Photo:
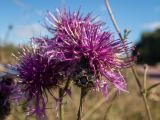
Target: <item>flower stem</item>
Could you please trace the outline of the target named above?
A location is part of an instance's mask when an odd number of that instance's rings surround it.
[[[65,93],[69,87],[70,85],[70,80],[68,80],[65,85],[64,88],[59,88],[59,103],[60,101],[59,106],[59,118],[60,120],[64,120],[64,111],[63,100]]]
[[[106,6],[109,13],[114,26],[123,44],[124,40],[124,38],[123,38],[119,28],[112,12],[112,10],[109,3],[109,0],[105,0]],[[131,69],[135,78],[137,84],[139,88],[140,94],[143,90],[143,88],[140,82],[140,80],[139,76],[138,76],[136,71],[132,65],[131,68]],[[152,120],[151,113],[149,107],[148,102],[146,98],[146,94],[145,96],[146,92],[145,94],[142,94],[142,97],[145,104],[146,112],[147,110],[148,119],[151,120]],[[127,56],[128,59],[129,57],[129,55],[126,48],[125,47],[125,52]]]
[[[61,87],[59,90],[59,103],[60,101],[59,106],[59,118],[60,120],[64,120],[64,113],[63,100],[63,89]]]
[[[81,120],[81,116],[82,108],[83,99],[82,94],[82,87],[81,89],[80,102],[78,111],[77,116],[77,120]]]
[[[87,93],[87,90],[82,88],[81,89],[80,98],[80,102],[78,111],[77,116],[77,120],[81,120],[82,112],[83,108],[82,110],[83,106],[83,101]]]

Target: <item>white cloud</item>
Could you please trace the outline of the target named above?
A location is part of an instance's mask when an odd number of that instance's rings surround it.
[[[41,24],[35,23],[33,24],[25,25],[21,25],[15,26],[11,33],[9,41],[16,44],[22,44],[20,43],[24,44],[22,43],[27,44],[30,40],[30,38],[35,37],[40,37],[49,36],[50,38],[51,34],[47,31],[47,29],[40,25]]]
[[[151,30],[155,30],[159,28],[160,28],[160,22],[152,22],[154,23],[145,24],[143,27],[144,29]]]
[[[33,37],[39,36],[43,36],[48,34],[47,30],[39,24],[31,24],[29,25],[23,25],[15,27],[14,32],[14,34],[16,37],[26,39],[27,37],[27,39],[32,37],[35,36]]]

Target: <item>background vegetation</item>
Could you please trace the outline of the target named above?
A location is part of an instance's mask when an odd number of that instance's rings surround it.
[[[154,65],[160,62],[160,29],[158,29],[152,32],[144,32],[141,36],[141,37],[140,41],[136,44],[136,48],[134,52],[133,50],[133,55],[135,55],[139,52],[140,53],[137,57],[137,62],[141,64],[148,63],[146,64]]]

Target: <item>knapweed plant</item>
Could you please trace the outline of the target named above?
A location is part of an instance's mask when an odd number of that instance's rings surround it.
[[[131,67],[145,104],[148,116],[150,120],[152,119],[146,97],[146,93],[147,89],[142,87],[139,78],[136,73],[132,65],[133,65],[134,59],[128,55],[131,49],[128,45],[126,38],[127,38],[128,32],[126,32],[123,38],[117,25],[111,10],[108,0],[106,0],[106,5],[112,20],[120,38],[115,38],[112,32],[104,29],[105,23],[96,19],[97,18],[92,17],[92,14],[82,15],[80,11],[81,10],[72,12],[66,9],[60,10],[56,10],[56,13],[48,12],[45,18],[45,21],[43,25],[53,35],[50,37],[41,37],[37,38],[33,37],[30,42],[33,43],[28,47],[23,47],[16,58],[18,60],[18,64],[15,66],[17,74],[16,88],[19,92],[17,94],[13,92],[13,98],[19,102],[25,102],[26,106],[27,106],[26,111],[27,116],[35,115],[37,120],[47,120],[46,110],[46,106],[48,101],[48,95],[52,96],[53,100],[56,102],[57,118],[61,120],[64,119],[63,108],[63,98],[67,95],[72,97],[72,91],[70,86],[73,85],[81,90],[80,99],[80,103],[79,108],[77,114],[77,120],[81,120],[82,108],[83,101],[88,92],[93,91],[97,91],[103,94],[107,103],[108,93],[108,88],[112,87],[116,88],[118,93],[123,92],[127,92],[127,85],[125,80],[122,74],[121,75],[121,70],[125,68]],[[0,91],[8,88],[3,88],[1,87]]]
[[[53,96],[53,99],[61,106],[64,95],[72,95],[69,82],[73,84],[81,89],[80,105],[77,116],[77,119],[81,119],[82,101],[87,94],[91,90],[95,90],[101,92],[107,99],[109,83],[116,87],[118,92],[122,91],[126,92],[126,83],[124,78],[121,74],[120,70],[131,65],[131,61],[125,58],[125,49],[129,50],[126,41],[122,43],[120,39],[115,39],[113,35],[110,31],[103,31],[104,23],[100,21],[98,21],[89,14],[85,16],[81,15],[80,11],[76,12],[70,12],[65,9],[61,11],[57,10],[56,14],[52,14],[51,12],[48,12],[46,18],[45,26],[49,32],[53,35],[51,38],[44,37],[36,38],[31,38],[31,46],[28,48],[24,47],[19,53],[17,59],[19,63],[16,66],[19,78],[17,87],[21,90],[21,99],[27,102],[27,115],[31,115],[35,114],[38,120],[42,119],[47,119],[46,112],[46,106],[48,97],[48,93]],[[63,93],[58,97],[54,95],[57,88]]]

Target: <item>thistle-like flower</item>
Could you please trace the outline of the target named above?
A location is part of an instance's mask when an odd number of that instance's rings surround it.
[[[74,79],[75,84],[81,87],[95,86],[98,90],[103,92],[106,96],[107,94],[108,82],[112,83],[119,91],[126,91],[126,83],[123,77],[120,72],[120,69],[125,67],[129,65],[129,61],[125,61],[124,56],[123,58],[124,53],[124,49],[128,49],[126,43],[123,43],[119,40],[115,40],[112,33],[108,31],[106,32],[102,31],[103,26],[103,22],[98,22],[91,18],[90,13],[85,17],[81,16],[79,12],[67,13],[64,9],[64,12],[57,11],[59,12],[55,16],[49,11],[47,19],[51,25],[46,28],[54,34],[54,38],[53,42],[56,44],[56,49],[61,55],[64,61],[71,61],[76,64],[74,64],[71,71]],[[51,58],[54,53],[53,50],[48,49],[48,54]],[[55,48],[50,46],[49,48]]]
[[[52,60],[49,61],[47,56],[44,55],[42,51],[40,51],[40,49],[34,47],[29,49],[27,48],[23,48],[22,52],[20,54],[19,59],[19,63],[17,66],[17,70],[19,73],[19,79],[20,77],[19,85],[21,88],[22,95],[22,99],[26,100],[28,108],[28,115],[36,114],[37,120],[43,119],[41,120],[47,119],[46,116],[46,105],[48,97],[47,98],[47,93],[49,93],[55,98],[53,94],[53,90],[56,88],[57,88],[62,84],[64,80],[64,76],[66,67],[64,63],[60,62],[59,61],[55,59],[51,61]]]

